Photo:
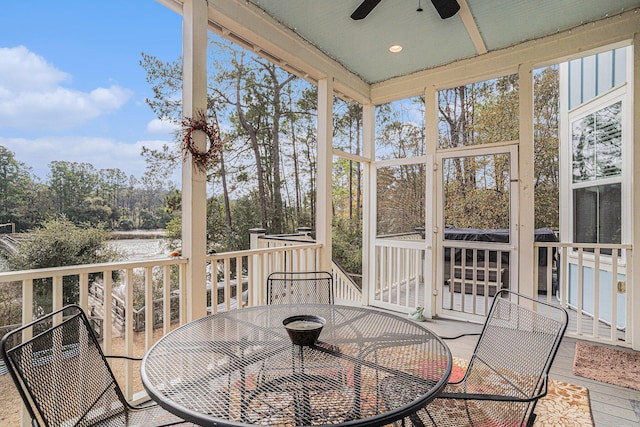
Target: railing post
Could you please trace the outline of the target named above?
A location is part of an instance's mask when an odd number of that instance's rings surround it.
[[[249,294],[248,298],[250,306],[261,305],[261,300],[262,290],[264,286],[266,271],[265,266],[262,265],[260,255],[252,255],[252,263],[253,268],[250,273],[248,286],[249,288]],[[265,228],[254,228],[249,230],[250,236],[250,250],[259,249],[259,238],[267,233]]]
[[[299,227],[298,226],[297,231],[300,235],[304,235],[306,237],[311,237],[312,232],[312,228],[310,227]]]
[[[260,228],[252,228],[254,229],[249,229],[250,237],[250,248],[251,250],[258,249],[259,247],[259,238],[266,235],[266,229]]]
[[[251,228],[253,229],[249,229],[250,237],[250,248],[251,250],[258,249],[259,247],[259,238],[266,235],[266,229],[262,228]]]
[[[297,259],[297,265],[292,263],[292,269],[300,268],[303,264],[307,269],[316,270],[321,270],[318,266],[319,264],[318,250],[313,250],[315,251],[306,252],[306,256],[301,256],[299,253]],[[310,240],[316,240],[311,237],[312,231],[312,227],[298,227],[297,230],[298,234],[303,238],[307,238]],[[295,256],[292,252],[291,257]]]
[[[25,279],[22,283],[22,298],[23,302],[22,311],[22,325],[33,321],[33,279]],[[30,427],[31,425],[29,412],[24,404],[21,407],[21,421],[20,423],[21,427]],[[30,329],[24,329],[22,333],[22,338],[24,342],[32,337],[33,331]]]
[[[425,241],[425,250],[420,251],[419,265],[417,264],[411,267],[412,276],[419,282],[424,283],[426,290],[426,275],[424,274],[426,270],[425,262],[426,260],[426,234],[425,227],[415,227],[414,231],[419,234],[420,238]],[[424,307],[431,301],[426,299],[422,303]],[[429,291],[425,298],[433,293]]]

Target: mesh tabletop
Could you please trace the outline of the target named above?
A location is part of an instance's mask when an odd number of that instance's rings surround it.
[[[384,425],[413,413],[434,398],[443,387],[451,371],[452,358],[449,350],[440,338],[420,324],[398,316],[366,308],[335,305],[269,305],[225,312],[193,321],[171,332],[155,344],[144,358],[141,369],[143,383],[150,396],[166,409],[187,420],[202,425],[267,425],[290,426],[315,425]],[[326,323],[316,344],[309,346],[293,345],[283,325],[283,319],[299,314],[311,314],[324,318]],[[393,377],[398,390],[398,402],[389,402],[388,389],[383,399],[380,384],[387,377]],[[406,390],[411,390],[412,395],[407,399]]]

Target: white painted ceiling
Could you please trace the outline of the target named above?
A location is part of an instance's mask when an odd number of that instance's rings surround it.
[[[484,50],[493,51],[568,29],[640,6],[640,0],[460,0],[461,12],[451,18],[442,21],[430,0],[383,0],[364,20],[354,21],[349,17],[362,0],[248,0],[280,23],[289,28],[368,83],[375,83],[481,54]],[[387,49],[395,44],[403,45],[403,50],[395,55]],[[472,36],[475,27],[479,33],[474,43]],[[470,19],[463,23],[465,8]],[[417,12],[419,1],[423,11]]]

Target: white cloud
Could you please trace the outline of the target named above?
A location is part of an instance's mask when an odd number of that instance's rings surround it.
[[[145,172],[145,162],[140,153],[143,146],[153,149],[160,149],[165,144],[171,144],[166,140],[149,140],[127,143],[106,138],[72,136],[68,137],[59,137],[55,136],[34,139],[14,138],[0,138],[0,144],[15,153],[15,158],[33,169],[33,173],[45,181],[49,169],[48,166],[51,161],[62,161],[90,163],[97,169],[118,168],[124,171],[127,175],[133,175],[140,179]],[[176,170],[174,174],[174,182],[179,183],[180,171]]]
[[[0,82],[5,86],[19,92],[47,89],[54,87],[62,82],[70,79],[69,75],[57,69],[40,56],[30,51],[24,46],[20,46],[13,48],[0,48]]]
[[[176,124],[167,120],[162,120],[157,118],[150,121],[147,125],[146,130],[149,134],[160,135],[174,135],[181,128]]]
[[[126,103],[133,93],[129,90],[114,84],[107,88],[97,88],[88,93],[64,87],[62,83],[70,80],[70,76],[51,65],[42,57],[30,51],[23,46],[12,48],[0,48],[0,128],[51,130],[68,129],[82,124],[91,119],[119,108]]]

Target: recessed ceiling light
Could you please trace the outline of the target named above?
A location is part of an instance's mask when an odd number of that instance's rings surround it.
[[[389,47],[389,51],[393,53],[399,53],[404,48],[400,45],[393,45]]]

